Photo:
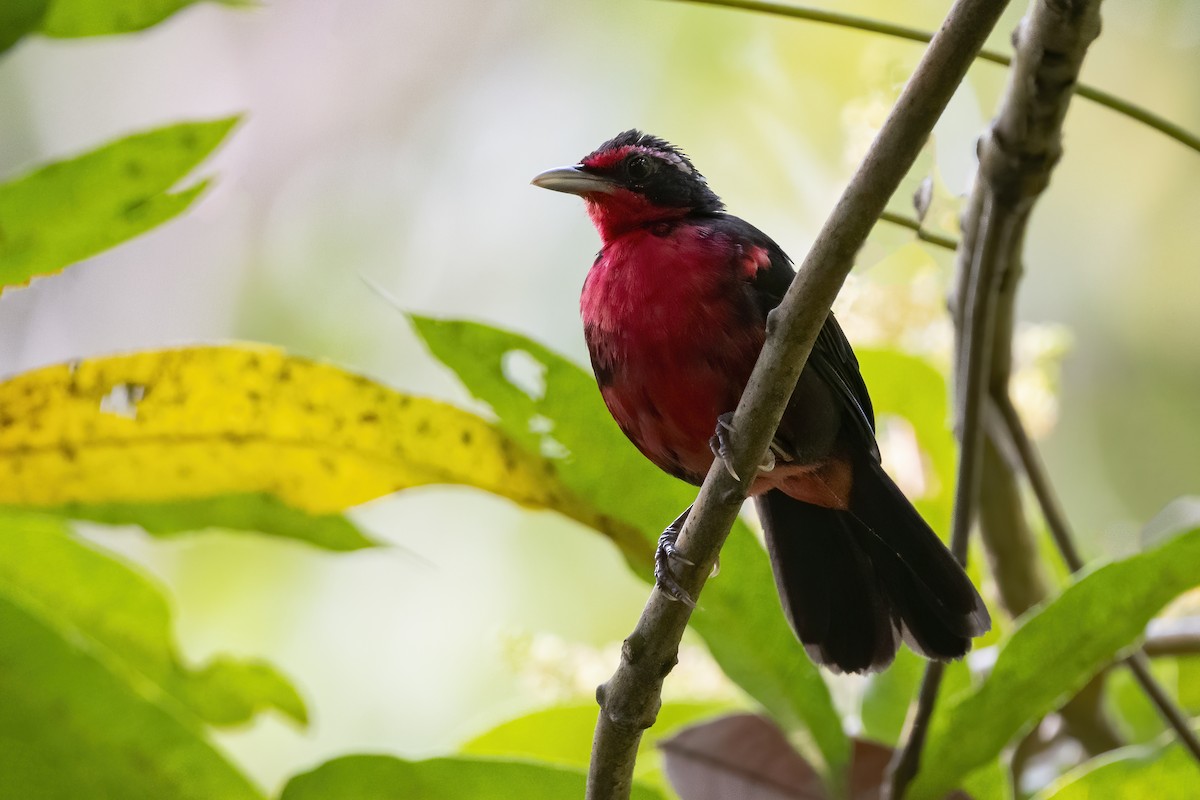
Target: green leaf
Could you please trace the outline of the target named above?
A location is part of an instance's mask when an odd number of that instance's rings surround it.
[[[70,519],[85,520],[110,525],[138,525],[151,534],[163,538],[209,528],[255,532],[304,542],[327,550],[343,552],[372,547],[376,544],[342,514],[312,514],[290,507],[268,494],[252,493],[157,502],[70,503],[42,510]]]
[[[1099,798],[1120,798],[1124,800],[1193,800],[1197,793],[1197,765],[1190,753],[1178,742],[1162,747],[1132,747],[1116,750],[1089,761],[1060,778],[1035,796],[1034,800],[1095,800]]]
[[[124,800],[158,800],[169,797],[184,800],[259,800],[261,793],[205,739],[197,713],[243,719],[266,703],[299,717],[304,711],[297,698],[270,668],[228,661],[199,680],[178,664],[166,638],[165,604],[144,579],[66,536],[63,522],[48,518],[0,514],[0,743],[0,799],[74,800],[78,798],[120,797]],[[199,709],[190,693],[204,684],[213,694]]]
[[[168,191],[217,147],[237,121],[236,117],[204,122],[180,123],[123,138],[78,157],[53,163],[0,185],[0,288],[24,284],[34,277],[49,274],[124,242],[182,213],[207,185],[202,181],[174,194]]]
[[[995,758],[1010,741],[1054,709],[1143,634],[1146,623],[1166,602],[1200,582],[1200,528],[1195,528],[1151,550],[1099,568],[1078,580],[1053,601],[1028,613],[1001,648],[992,672],[978,689],[937,707],[922,762],[925,766],[910,788],[911,799],[938,798],[958,785],[969,772]]]
[[[50,5],[50,0],[6,0],[0,7],[0,54],[9,49],[27,34],[37,30]]]
[[[460,750],[464,755],[537,761],[562,766],[584,769],[588,767],[598,711],[595,703],[583,705],[559,706],[538,711],[504,723],[464,744]],[[662,757],[657,747],[660,740],[683,726],[730,711],[729,704],[705,703],[665,703],[659,710],[655,724],[642,735],[635,764],[634,779],[649,785],[666,788],[662,771]]]
[[[925,667],[925,662],[906,648],[901,648],[891,666],[884,672],[871,676],[864,692],[861,710],[861,717],[865,736],[893,747],[898,744],[912,702]]]
[[[695,489],[660,472],[643,458],[622,434],[603,405],[592,376],[569,361],[525,337],[474,323],[412,316],[413,324],[435,357],[455,372],[472,394],[492,407],[498,427],[527,447],[554,454],[560,477],[573,493],[593,503],[600,513],[638,529],[649,547],[665,526],[694,499]],[[708,583],[691,622],[725,673],[765,707],[794,738],[808,759],[835,785],[843,780],[851,749],[825,682],[785,623],[765,553],[745,523],[737,522],[723,548],[721,577]],[[648,570],[638,574],[650,581]]]
[[[877,417],[883,421],[890,415],[903,418],[911,425],[919,445],[931,468],[930,487],[923,497],[914,498],[914,504],[936,532],[943,536],[948,535],[953,501],[956,461],[956,446],[949,425],[946,381],[944,376],[926,360],[895,351],[863,348],[856,351],[864,378],[870,390]]]
[[[50,37],[69,38],[134,32],[148,28],[166,19],[179,11],[201,0],[55,0],[41,30]]]
[[[963,781],[962,788],[970,800],[1008,800],[1020,796],[1014,792],[1011,771],[1006,761],[1000,758],[996,758],[968,775]]]
[[[1200,655],[1193,654],[1177,658],[1178,680],[1178,701],[1183,708],[1193,715],[1200,715]]]
[[[455,758],[441,758],[422,761],[408,761],[386,756],[359,755],[335,759],[291,780],[282,793],[281,800],[441,800],[511,800],[556,800],[584,797],[586,778],[582,771],[540,764]],[[634,800],[663,800],[663,795],[653,790],[635,783],[631,795]]]
[[[267,664],[219,658],[197,671],[183,665],[170,638],[170,612],[159,590],[149,580],[124,565],[65,535],[61,523],[48,518],[10,513],[0,517],[0,593],[37,617],[40,624],[83,649],[137,687],[153,686],[156,694],[169,696],[201,720],[215,725],[235,725],[251,720],[259,711],[273,707],[303,725],[307,718],[303,703],[288,682]]]
[[[1148,743],[1163,733],[1167,724],[1152,701],[1148,697],[1129,669],[1117,669],[1110,672],[1105,678],[1105,704],[1111,710],[1115,710],[1123,742],[1130,745]],[[1175,694],[1171,689],[1177,685],[1178,668],[1174,658],[1154,658],[1149,664],[1152,675],[1161,686],[1165,687],[1169,694]]]
[[[620,430],[603,405],[592,376],[573,363],[526,337],[468,321],[440,320],[410,315],[413,325],[434,356],[453,371],[473,395],[492,407],[498,427],[528,449],[557,457],[563,482],[599,507],[639,526],[650,543],[655,543],[664,526],[695,498],[696,489],[661,472],[639,453]]]

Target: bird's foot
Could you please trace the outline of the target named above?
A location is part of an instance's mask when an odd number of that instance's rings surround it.
[[[734,479],[740,482],[741,478],[734,469],[732,465],[732,453],[731,438],[735,431],[732,423],[733,413],[728,412],[718,416],[716,430],[709,442],[709,447],[714,456],[719,459],[726,470]],[[757,472],[770,472],[776,467],[776,456],[773,448],[769,448],[764,456],[763,463],[758,466]]]
[[[728,412],[718,416],[715,434],[709,439],[709,447],[715,458],[719,459],[726,470],[734,479],[740,482],[740,477],[732,467],[732,450],[730,442],[730,437],[734,430],[732,423],[733,414]]]
[[[656,584],[667,596],[692,608],[695,608],[695,601],[679,583],[672,568],[672,559],[690,568],[696,564],[677,550],[676,543],[687,517],[691,510],[690,506],[663,531],[659,538],[656,550],[654,574]]]

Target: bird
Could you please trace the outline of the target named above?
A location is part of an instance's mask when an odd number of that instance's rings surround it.
[[[681,148],[633,128],[606,141],[575,165],[546,170],[532,179],[534,186],[581,196],[602,245],[584,281],[579,307],[591,364],[604,403],[624,434],[646,458],[666,473],[699,486],[716,458],[726,461],[735,437],[731,417],[765,341],[767,316],[779,303],[795,275],[791,260],[771,237],[731,213]],[[784,615],[811,660],[837,673],[879,672],[892,662],[902,640],[919,655],[940,661],[962,658],[991,624],[986,606],[964,570],[881,465],[872,403],[853,348],[830,312],[794,388],[762,465],[750,484]],[[693,565],[674,548],[690,507],[662,533],[655,556],[657,586],[675,600],[693,603],[675,576],[676,562]]]

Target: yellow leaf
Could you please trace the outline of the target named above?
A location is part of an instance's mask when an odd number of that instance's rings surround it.
[[[241,345],[142,352],[59,365],[28,372],[0,384],[0,504],[53,508],[72,503],[147,502],[265,491],[290,506],[318,515],[333,512],[409,487],[432,484],[467,484],[527,506],[553,509],[612,535],[625,550],[645,548],[639,533],[621,530],[561,485],[553,460],[526,451],[482,418],[435,400],[406,395],[334,366],[292,356],[267,346]]]

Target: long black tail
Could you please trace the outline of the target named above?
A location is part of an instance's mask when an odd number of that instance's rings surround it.
[[[879,464],[866,455],[856,460],[849,510],[839,511],[804,503],[773,489],[756,500],[785,615],[813,661],[842,672],[862,672],[882,669],[892,662],[901,639],[920,655],[939,660],[959,659],[969,651],[972,639],[991,628],[986,606],[961,567]]]

